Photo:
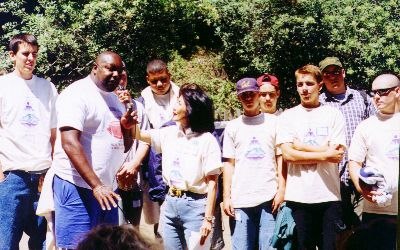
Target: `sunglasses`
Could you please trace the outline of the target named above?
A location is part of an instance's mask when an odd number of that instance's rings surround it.
[[[387,88],[383,89],[379,89],[373,90],[371,91],[371,95],[374,96],[377,94],[380,96],[386,96],[397,87],[397,86],[395,87]]]
[[[159,81],[164,84],[168,82],[168,77],[163,77],[161,78],[150,80],[149,81],[151,84],[156,85],[158,82]]]

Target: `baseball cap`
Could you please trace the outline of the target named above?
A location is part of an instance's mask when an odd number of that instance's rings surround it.
[[[257,84],[257,80],[254,78],[241,78],[236,84],[237,95],[238,95],[244,92],[252,91],[259,92],[259,87]]]
[[[264,73],[264,74],[257,78],[257,82],[258,86],[262,86],[265,82],[268,83],[269,83],[279,89],[279,82],[277,77],[273,75],[266,73]]]
[[[319,67],[322,72],[327,66],[333,65],[337,66],[341,68],[343,68],[342,64],[338,58],[336,57],[326,57],[326,58],[319,62]]]

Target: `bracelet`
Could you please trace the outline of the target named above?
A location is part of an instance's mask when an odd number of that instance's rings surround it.
[[[206,216],[205,215],[204,220],[208,221],[206,222],[214,223],[214,216]]]

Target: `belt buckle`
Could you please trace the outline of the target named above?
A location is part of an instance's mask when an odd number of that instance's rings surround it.
[[[171,189],[170,187],[170,192],[171,196],[180,198],[181,197],[183,196],[183,191],[174,187],[172,187]]]

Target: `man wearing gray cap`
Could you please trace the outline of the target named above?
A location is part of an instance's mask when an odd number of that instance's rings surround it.
[[[358,124],[363,120],[375,114],[375,109],[369,96],[363,91],[358,91],[347,86],[344,79],[346,74],[342,64],[337,57],[327,57],[318,64],[322,73],[325,92],[320,94],[319,100],[323,104],[332,106],[338,108],[342,113],[345,118],[346,126],[346,144],[350,145],[351,139]],[[348,227],[359,224],[359,219],[354,210],[351,193],[355,191],[350,180],[347,164],[348,162],[347,150],[339,166],[341,182],[341,190],[343,213],[343,220]]]

